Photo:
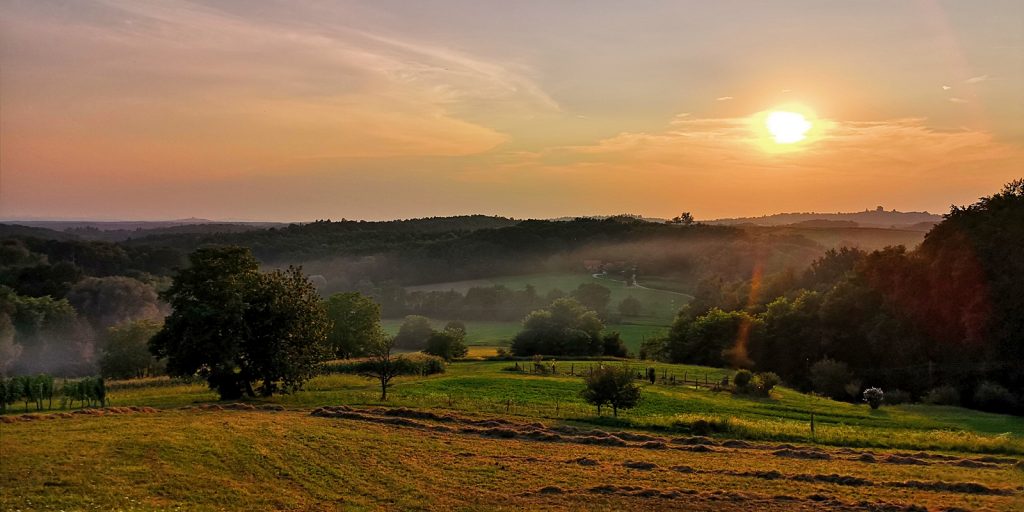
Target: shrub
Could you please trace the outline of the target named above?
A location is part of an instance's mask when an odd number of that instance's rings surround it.
[[[810,370],[810,379],[814,390],[824,395],[834,399],[840,398],[847,394],[846,387],[852,379],[852,375],[846,363],[836,361],[829,359],[824,359],[813,364]]]
[[[899,389],[894,389],[885,393],[885,403],[891,405],[895,405],[913,402],[910,393]]]
[[[750,371],[746,370],[740,370],[736,372],[733,378],[734,383],[737,389],[745,389],[750,383],[753,377],[753,375]]]
[[[615,331],[602,335],[603,351],[603,355],[611,357],[615,357],[626,358],[628,355],[628,351],[621,338],[619,333]]]
[[[981,410],[993,412],[1006,413],[1011,412],[1017,407],[1017,400],[1006,388],[998,384],[988,381],[984,381],[979,384],[974,393],[973,398],[974,407]]]
[[[883,390],[876,387],[872,387],[865,390],[863,394],[863,400],[873,409],[878,409],[881,405],[885,397]]]
[[[450,361],[454,359],[464,357],[469,352],[464,343],[463,337],[451,331],[436,331],[428,337],[424,351],[422,352],[442,358],[446,361]]]
[[[758,393],[764,396],[769,396],[771,392],[777,385],[781,384],[781,378],[773,372],[766,372],[762,373],[758,373],[755,377],[755,387]]]
[[[613,415],[617,417],[617,410],[631,408],[636,406],[640,399],[640,388],[634,381],[634,374],[629,368],[621,367],[601,366],[583,378],[586,386],[580,393],[581,398],[596,406],[599,416],[602,405],[610,405],[613,409]]]
[[[948,385],[933,388],[925,395],[922,401],[928,404],[935,405],[960,405],[960,394],[957,389]]]

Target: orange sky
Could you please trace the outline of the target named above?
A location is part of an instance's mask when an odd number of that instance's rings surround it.
[[[689,209],[699,218],[744,216],[787,211],[849,211],[875,207],[940,212],[994,191],[1024,171],[1024,3],[1016,1],[939,2],[935,1],[621,2],[212,2],[99,0],[90,2],[3,1],[0,26],[0,218],[163,219],[189,217],[259,220],[374,219],[474,213],[529,217],[624,213],[667,217]],[[813,112],[813,136],[782,151],[751,118],[761,112],[792,107]]]

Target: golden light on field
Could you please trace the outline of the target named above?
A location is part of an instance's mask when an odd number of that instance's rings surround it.
[[[765,125],[777,144],[792,144],[806,139],[807,133],[813,125],[800,113],[785,111],[774,111],[769,114],[765,121]]]

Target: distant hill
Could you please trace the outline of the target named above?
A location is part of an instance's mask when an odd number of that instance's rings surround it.
[[[749,224],[761,226],[773,226],[796,225],[800,227],[863,227],[908,229],[926,231],[933,225],[941,221],[943,216],[926,212],[901,212],[893,210],[887,211],[879,207],[874,210],[866,210],[861,212],[837,213],[784,213],[755,217],[731,218],[700,221],[708,224],[729,225],[738,225]],[[842,222],[843,224],[828,224],[820,221]]]

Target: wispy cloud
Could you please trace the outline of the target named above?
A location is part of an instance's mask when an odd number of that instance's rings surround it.
[[[310,158],[380,158],[402,156],[464,155],[487,151],[507,140],[507,136],[475,119],[467,121],[462,112],[487,104],[492,119],[559,112],[559,105],[532,79],[530,69],[472,55],[465,51],[390,33],[382,28],[246,17],[187,1],[146,2],[103,0],[89,7],[94,12],[73,21],[36,12],[37,4],[19,4],[0,21],[6,39],[21,42],[1,50],[7,77],[49,76],[45,89],[25,83],[4,81],[5,127],[20,132],[18,142],[7,145],[5,163],[18,164],[38,157],[39,147],[63,147],[44,156],[53,167],[119,169],[126,173],[175,169],[179,172],[242,172]]]
[[[969,102],[965,99],[957,97],[952,97],[948,98],[949,102],[953,103],[964,104]]]
[[[734,99],[734,97],[730,96],[722,96],[717,98],[716,97],[716,101],[729,101]]]
[[[992,80],[992,77],[986,74],[985,75],[981,75],[969,78],[965,80],[965,83],[970,84],[974,84]]]

